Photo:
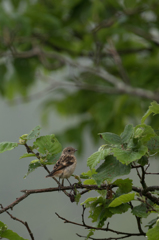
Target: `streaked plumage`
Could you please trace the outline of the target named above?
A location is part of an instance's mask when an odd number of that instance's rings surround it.
[[[72,147],[68,147],[64,149],[59,159],[54,166],[53,171],[48,175],[45,177],[59,177],[59,182],[61,177],[64,180],[65,177],[68,181],[69,182],[68,178],[72,175],[75,169],[77,162],[76,158],[75,158],[74,154],[77,150]]]

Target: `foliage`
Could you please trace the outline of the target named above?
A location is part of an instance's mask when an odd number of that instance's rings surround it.
[[[28,240],[26,239],[25,239],[21,237],[16,233],[11,230],[8,229],[6,225],[2,222],[0,220],[0,238],[3,238],[11,240]]]
[[[61,186],[61,190],[69,197],[71,202],[79,203],[82,195],[89,191],[89,196],[84,202],[80,203],[83,207],[82,220],[82,224],[77,223],[56,215],[66,222],[82,226],[90,230],[88,234],[85,238],[88,239],[98,230],[114,232],[118,235],[131,236],[147,236],[149,240],[158,239],[159,233],[158,219],[159,207],[158,192],[159,186],[147,186],[145,175],[155,173],[147,173],[147,169],[151,164],[151,154],[159,152],[158,146],[159,142],[156,131],[149,125],[145,124],[147,117],[151,114],[159,114],[159,105],[154,100],[146,113],[141,120],[141,124],[134,126],[130,124],[126,125],[123,132],[119,135],[109,132],[99,133],[105,143],[94,153],[88,158],[87,163],[90,169],[89,171],[81,173],[80,177],[74,176],[77,181],[73,186],[65,187]],[[22,135],[19,139],[19,143],[14,143],[6,142],[0,144],[1,148],[1,152],[8,151],[18,146],[25,146],[27,153],[25,153],[19,158],[21,159],[33,156],[37,158],[29,163],[28,171],[25,177],[36,169],[42,167],[47,171],[47,165],[54,164],[58,159],[62,149],[61,145],[54,134],[44,136],[40,136],[40,126],[36,126],[29,134]],[[123,214],[131,209],[131,214],[136,218],[138,227],[138,233],[130,233],[113,230],[109,226],[109,221],[117,214]],[[6,225],[1,222],[0,234],[7,239],[22,239],[15,233],[7,229]],[[1,213],[6,211],[13,219],[13,216],[7,210],[20,202],[35,190],[24,190],[24,195],[5,208],[2,207]],[[146,226],[149,230],[145,233],[142,229],[142,219],[152,215],[156,213],[156,217],[151,220]],[[141,186],[137,187],[133,185],[133,181],[130,174],[135,169]],[[89,217],[92,221],[92,225],[86,225],[84,218],[84,214],[87,209],[89,210]],[[59,187],[51,189],[40,189],[39,192],[59,191]],[[97,196],[91,197],[91,190],[95,190]],[[27,144],[34,138],[34,141],[31,146]],[[79,189],[85,189],[82,193]],[[65,191],[70,189],[70,193]],[[35,193],[38,192],[36,188]]]
[[[83,147],[82,134],[86,128],[90,130],[94,140],[98,140],[97,132],[103,132],[107,129],[112,132],[119,134],[131,117],[136,124],[138,118],[145,112],[151,100],[159,100],[158,93],[158,62],[159,54],[158,31],[159,23],[158,19],[159,11],[159,4],[157,0],[150,1],[139,0],[129,1],[125,0],[121,1],[60,0],[30,1],[29,0],[19,1],[12,0],[8,1],[2,0],[0,8],[0,19],[1,23],[0,44],[1,55],[0,68],[0,94],[4,97],[16,103],[23,101],[29,101],[42,95],[29,96],[30,88],[35,84],[37,80],[49,77],[48,86],[44,90],[44,94],[48,96],[47,100],[42,104],[43,108],[43,121],[47,119],[49,113],[55,108],[58,113],[67,117],[78,115],[80,119],[76,126],[72,126],[59,136],[61,141],[74,142],[76,138],[79,150]],[[63,81],[56,81],[52,79],[52,74],[58,72],[65,71],[65,75],[62,77]],[[53,94],[49,95],[57,87],[61,97],[57,99]],[[156,122],[151,117],[149,120],[155,129],[157,120]],[[41,77],[37,77],[37,71],[41,70]],[[65,69],[69,64],[69,72]],[[17,95],[22,97],[17,99]]]

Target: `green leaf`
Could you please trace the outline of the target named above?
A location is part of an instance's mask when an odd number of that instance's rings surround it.
[[[83,205],[87,203],[90,202],[97,200],[97,197],[90,197],[88,198],[83,202],[80,204]]]
[[[86,238],[86,240],[90,238],[88,237],[92,237],[90,236],[94,235],[95,230],[94,229],[90,229],[89,232],[89,233]]]
[[[34,129],[33,128],[29,134],[28,133],[27,140],[29,140],[34,139],[38,137],[40,133],[40,129],[41,129],[40,125],[36,126]]]
[[[159,152],[159,136],[154,136],[156,137],[152,137],[147,143],[148,150],[152,153],[150,154],[157,152]]]
[[[87,178],[91,178],[93,174],[96,174],[96,169],[91,168],[93,169],[89,170],[87,171],[89,172],[85,172],[81,173],[80,178],[87,179]]]
[[[159,240],[159,220],[157,220],[156,225],[154,228],[149,229],[147,233],[146,232],[146,236],[149,237],[146,239],[151,240]]]
[[[78,191],[78,194],[76,191],[75,200],[76,204],[78,204],[80,200],[81,196],[81,195]]]
[[[154,130],[153,131],[152,127],[145,124],[139,124],[141,125],[137,125],[135,128],[134,138],[135,136],[135,138],[139,138],[142,142],[144,144],[146,144],[152,137],[156,136],[156,134]]]
[[[138,163],[142,166],[144,166],[148,164],[148,157],[146,156],[142,156],[138,161]]]
[[[87,159],[87,167],[88,165],[91,169],[95,167],[100,161],[100,160],[104,160],[106,156],[110,154],[111,150],[112,149],[104,149],[106,150],[102,150],[94,153]]]
[[[133,135],[134,134],[134,130],[133,125],[129,124],[130,125],[126,125],[126,126],[123,133],[120,134],[122,135],[120,135],[122,143],[128,143],[130,139]]]
[[[7,227],[4,223],[0,221],[0,238],[3,238],[11,240],[28,240],[26,239],[25,239],[21,237],[16,233],[11,230],[7,229]]]
[[[22,155],[19,159],[30,157],[37,156],[35,154],[31,153],[26,153]]]
[[[24,177],[25,178],[32,172],[37,168],[43,165],[39,162],[40,161],[36,159],[36,160],[31,161],[28,168],[28,172],[27,173]]]
[[[40,153],[45,154],[49,157],[51,155],[57,154],[58,153],[62,151],[62,147],[58,140],[57,139],[54,134],[50,135],[42,136],[38,138],[37,138],[35,142],[34,143],[35,148],[40,152]]]
[[[151,112],[149,108],[144,115],[141,120],[141,124],[144,124],[145,122],[145,121],[152,112],[152,110]]]
[[[117,185],[120,189],[121,193],[128,193],[132,191],[132,180],[127,178],[127,179],[122,180],[124,179],[118,179],[114,182],[111,184]]]
[[[100,217],[101,212],[103,208],[103,206],[101,205],[94,208],[94,209],[90,211],[89,219],[90,218],[92,218],[92,222],[97,222],[96,226],[99,227]],[[106,210],[104,213],[107,214]]]
[[[151,105],[147,111],[144,115],[141,120],[142,125],[143,124],[147,118],[151,113],[158,114],[159,114],[159,103],[158,105],[156,101],[153,101],[151,104]]]
[[[155,223],[156,225],[156,220],[157,222],[158,218],[154,218],[156,219],[152,219],[147,225],[144,226],[147,227],[150,229],[152,228]]]
[[[114,156],[107,156],[103,164],[98,167],[96,171],[97,171],[97,174],[95,174],[92,176],[94,180],[95,180],[99,187],[104,180],[111,180],[116,177],[119,176],[126,175],[130,173],[130,169],[131,169],[130,165],[124,165],[117,160]]]
[[[122,163],[127,165],[134,161],[138,160],[148,152],[148,150],[146,146],[141,145],[138,149],[138,151],[134,151],[130,149],[129,150],[125,149],[127,150],[116,148],[113,149],[114,156]]]
[[[18,146],[18,143],[14,142],[1,142],[0,145],[0,153],[11,150]]]
[[[124,203],[130,202],[130,201],[134,200],[135,194],[136,193],[127,193],[129,194],[124,194],[114,199],[109,205],[109,207],[115,207],[120,205]]]
[[[159,104],[155,101],[154,101],[150,104],[152,105],[148,108],[150,109],[152,113],[157,114],[159,114]]]
[[[106,219],[112,217],[113,214],[110,210],[110,208],[106,208],[103,206],[99,206],[97,207],[95,208],[95,211],[94,210],[92,211],[93,215],[92,213],[93,219],[94,217],[94,213],[96,211],[96,209],[97,208],[98,208],[99,213],[98,217],[96,221],[97,223],[96,227],[101,227],[103,226]],[[94,219],[93,220],[92,222],[94,222]],[[97,213],[98,215],[98,212]]]
[[[114,214],[120,214],[124,213],[128,211],[130,207],[130,204],[129,206],[126,202],[126,204],[122,204],[118,206],[114,207],[109,207],[109,210]]]
[[[106,132],[104,133],[99,133],[100,136],[105,140],[107,144],[119,145],[123,142],[121,142],[121,137],[116,134],[110,132]]]
[[[61,152],[59,152],[59,153],[48,156],[47,154],[47,158],[45,162],[46,165],[51,165],[56,163],[60,157],[61,156]]]
[[[133,208],[131,212],[132,212],[132,214],[138,217],[145,218],[150,214],[148,213],[147,212],[147,207],[145,203],[143,203]]]
[[[86,185],[95,185],[96,183],[94,179],[88,179],[84,181],[83,184]]]
[[[11,240],[28,240],[21,237],[16,233],[11,230],[8,230],[7,228],[7,230],[1,233],[0,234],[1,237],[4,238]]]

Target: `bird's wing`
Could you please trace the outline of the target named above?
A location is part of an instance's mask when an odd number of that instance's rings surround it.
[[[66,155],[68,156],[64,155],[66,156],[61,156],[60,158],[56,163],[54,167],[52,172],[48,175],[45,177],[50,177],[54,176],[54,174],[61,170],[62,170],[67,167],[72,165],[75,161],[75,157],[74,156]]]
[[[75,162],[75,157],[73,156],[67,155],[69,156],[61,156],[60,158],[55,165],[53,169],[53,172],[55,172],[63,169],[71,165]]]

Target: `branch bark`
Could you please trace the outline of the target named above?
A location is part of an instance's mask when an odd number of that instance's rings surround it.
[[[54,192],[59,191],[59,188],[57,187],[55,188],[35,189],[31,190],[21,190],[21,192],[25,193],[20,197],[18,198],[12,203],[6,207],[1,210],[0,209],[0,214],[4,212],[9,209],[11,209],[16,205],[26,198],[30,195],[33,194],[49,192]],[[137,192],[146,197],[158,205],[159,205],[159,199],[151,194],[150,191],[154,191],[159,189],[159,186],[152,186],[145,188],[147,189],[138,188],[134,186],[132,188],[133,191]],[[103,184],[99,187],[96,185],[89,185],[75,184],[76,189],[85,189],[85,190],[81,192],[83,194],[91,190],[106,190],[108,186],[109,185]],[[72,186],[61,186],[61,191],[67,190],[71,190],[72,192]],[[67,193],[67,196],[70,197],[69,193]],[[117,186],[113,185],[112,188],[116,187]]]

